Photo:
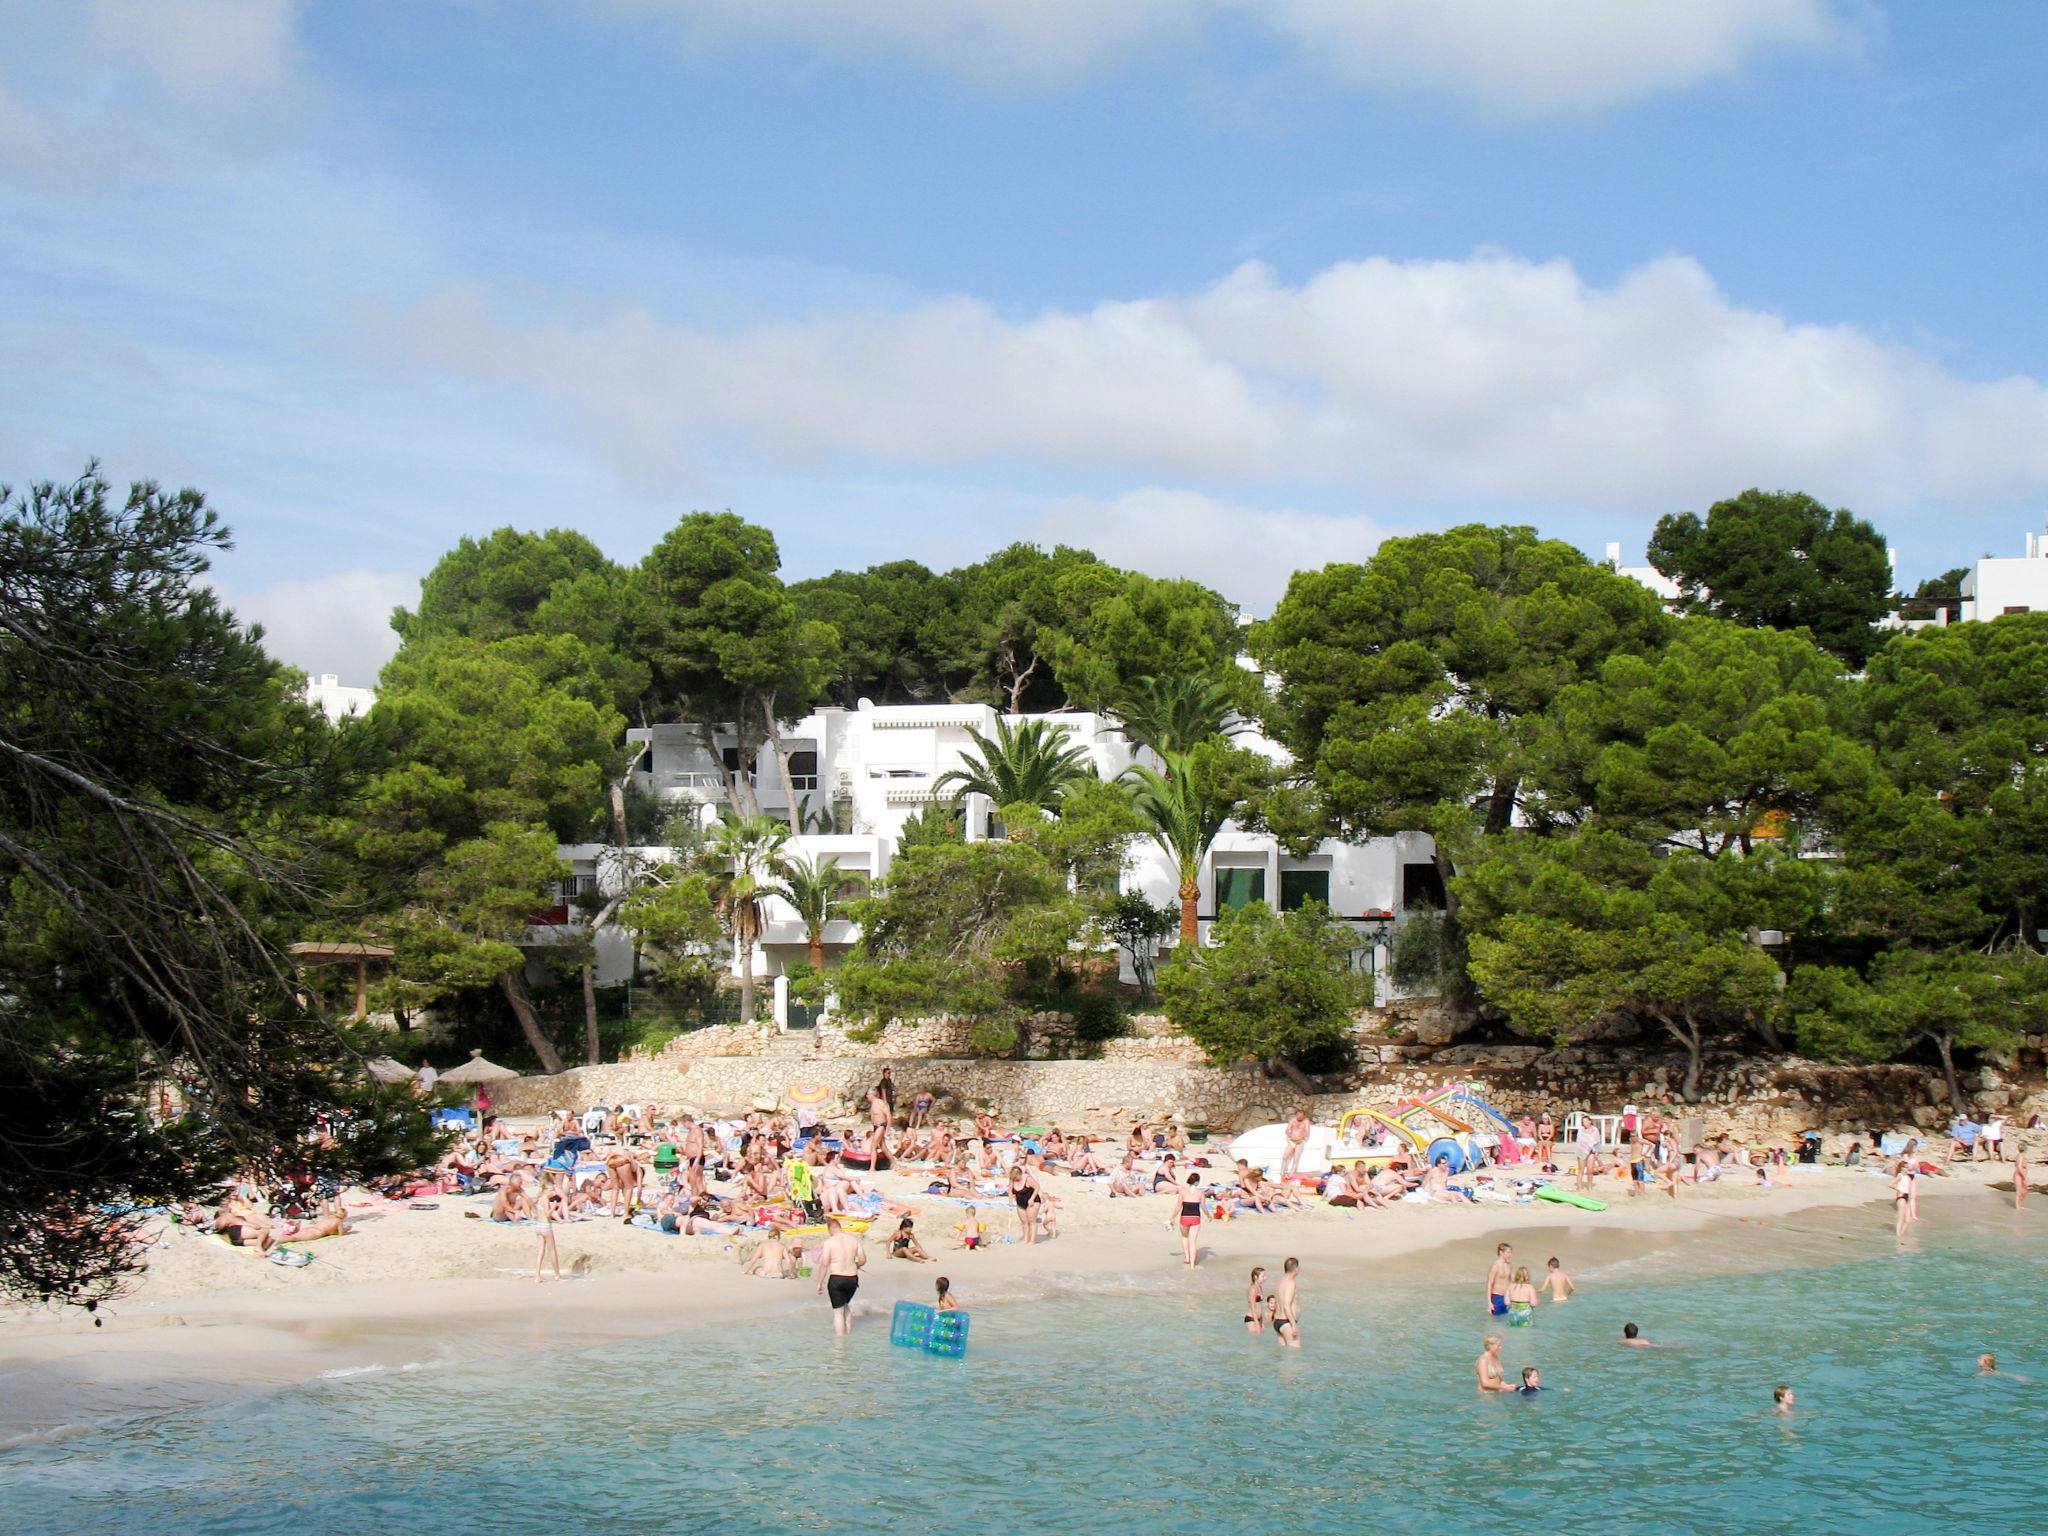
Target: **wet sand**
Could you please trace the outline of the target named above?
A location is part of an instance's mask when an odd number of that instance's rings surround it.
[[[352,1214],[354,1233],[307,1246],[315,1262],[291,1271],[166,1222],[145,1274],[95,1321],[79,1313],[17,1307],[0,1311],[0,1443],[347,1372],[414,1369],[515,1352],[569,1349],[751,1318],[812,1314],[789,1326],[827,1327],[814,1280],[753,1280],[739,1274],[740,1249],[717,1237],[666,1237],[607,1220],[584,1220],[557,1229],[565,1280],[533,1283],[534,1233],[464,1217],[488,1205],[445,1195],[431,1212],[384,1204]],[[1480,1284],[1494,1241],[1512,1240],[1535,1271],[1556,1251],[1576,1276],[1825,1263],[1848,1241],[1861,1247],[1891,1240],[1885,1182],[1871,1171],[1792,1167],[1769,1192],[1736,1181],[1685,1192],[1677,1202],[1603,1180],[1600,1214],[1551,1204],[1422,1206],[1356,1213],[1325,1207],[1204,1224],[1197,1284],[1237,1289],[1250,1265],[1295,1255],[1328,1287],[1333,1285]],[[1008,1212],[983,1210],[995,1246],[966,1254],[953,1231],[961,1206],[914,1196],[922,1177],[887,1174],[875,1185],[917,1207],[919,1236],[937,1264],[887,1260],[883,1222],[871,1228],[859,1313],[884,1317],[898,1298],[929,1299],[934,1274],[952,1274],[982,1307],[1064,1292],[1145,1293],[1189,1285],[1166,1197],[1110,1200],[1099,1186],[1056,1177],[1047,1188],[1063,1198],[1060,1236],[1031,1247],[999,1240],[1016,1229]],[[2003,1172],[1985,1166],[1922,1183],[1923,1228],[2011,1219],[2010,1198],[1986,1187]]]

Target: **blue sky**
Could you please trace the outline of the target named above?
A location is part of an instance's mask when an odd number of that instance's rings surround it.
[[[503,524],[577,527],[633,560],[684,510],[728,506],[776,530],[792,576],[911,554],[941,566],[1020,538],[1084,543],[1125,564],[1206,579],[1257,613],[1297,566],[1365,556],[1382,536],[1471,518],[1528,521],[1595,551],[1618,538],[1634,560],[1654,519],[1759,484],[1803,489],[1872,517],[1898,547],[1906,580],[2019,543],[2048,507],[2048,320],[2037,297],[2048,131],[2038,110],[2048,6],[1889,6],[1843,0],[1063,0],[202,0],[0,4],[0,479],[66,477],[96,455],[112,474],[202,487],[239,534],[217,577],[292,663],[366,680],[392,644],[382,617],[455,538]]]

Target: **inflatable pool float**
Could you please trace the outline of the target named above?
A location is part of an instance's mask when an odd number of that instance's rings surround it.
[[[1534,1192],[1537,1199],[1563,1204],[1590,1211],[1604,1211],[1607,1207],[1606,1202],[1584,1195],[1550,1186],[1541,1186]]]

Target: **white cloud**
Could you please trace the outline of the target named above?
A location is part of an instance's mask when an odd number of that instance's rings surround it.
[[[755,38],[790,43],[830,56],[891,55],[975,81],[1027,86],[1064,84],[1117,64],[1162,54],[1207,36],[1226,49],[1246,31],[1263,33],[1340,82],[1371,90],[1438,92],[1475,105],[1486,115],[1524,117],[1598,110],[1738,71],[1750,60],[1776,53],[1833,51],[1852,45],[1857,34],[1827,0],[1110,0],[629,0],[598,0],[614,11],[672,18],[688,44],[699,48]]]
[[[314,676],[333,672],[348,686],[371,687],[399,643],[388,623],[393,607],[416,605],[419,594],[418,576],[366,569],[350,569],[307,578],[283,580],[267,587],[239,593],[223,592],[223,598],[242,621],[263,625],[266,651],[271,655]]]
[[[864,310],[723,330],[667,322],[639,308],[591,320],[514,321],[470,288],[385,316],[377,329],[390,354],[558,399],[622,468],[735,448],[761,466],[1005,466],[1072,483],[1078,475],[1347,492],[1372,511],[1419,501],[1641,512],[1695,505],[1753,484],[1797,487],[1876,510],[2008,503],[2048,493],[2048,391],[2032,377],[1977,383],[1847,325],[1809,325],[1732,303],[1692,259],[1654,260],[1604,289],[1586,284],[1569,264],[1483,254],[1465,261],[1339,263],[1292,287],[1255,262],[1202,291],[1012,318],[975,299],[950,298],[895,312]]]
[[[1442,92],[1494,117],[1540,117],[1597,111],[1738,72],[1750,60],[1780,53],[1821,53],[1851,48],[1858,35],[1825,0],[1259,0],[1274,24],[1335,75],[1365,88],[1403,93]]]
[[[692,46],[717,46],[754,38],[796,43],[829,54],[860,56],[892,53],[932,68],[986,82],[1049,84],[1071,81],[1105,62],[1195,31],[1216,0],[926,0],[600,0],[613,11],[672,17]]]
[[[1073,495],[1050,503],[1026,528],[1025,536],[1044,545],[1065,543],[1087,548],[1112,563],[1156,576],[1190,578],[1224,593],[1254,618],[1270,614],[1294,572],[1340,561],[1364,561],[1374,552],[1385,533],[1369,519],[1287,509],[1267,509],[1212,497],[1192,490],[1146,486],[1109,499]]]
[[[294,0],[88,0],[55,6],[42,0],[0,0],[0,34],[10,45],[0,53],[0,168],[49,189],[76,192],[131,178],[182,174],[196,164],[223,161],[241,166],[263,158],[314,91],[301,68]]]
[[[298,63],[294,0],[89,0],[91,31],[97,43],[141,67],[148,75],[181,97],[198,98],[217,93],[243,93],[281,88],[291,80]]]

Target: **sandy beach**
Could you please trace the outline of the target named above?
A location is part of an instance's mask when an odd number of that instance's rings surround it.
[[[309,1246],[314,1263],[288,1270],[167,1221],[154,1228],[157,1244],[130,1292],[91,1318],[80,1312],[15,1307],[0,1314],[0,1440],[63,1432],[63,1427],[350,1372],[419,1369],[508,1352],[571,1348],[748,1318],[790,1315],[789,1326],[828,1329],[813,1280],[771,1281],[741,1276],[742,1247],[721,1237],[672,1237],[597,1218],[560,1229],[564,1281],[534,1284],[532,1231],[468,1218],[489,1202],[444,1195],[432,1211],[379,1201],[352,1212],[353,1232]],[[1015,1226],[1002,1212],[983,1212],[997,1241],[982,1253],[963,1253],[952,1230],[962,1207],[923,1195],[920,1175],[882,1174],[875,1186],[916,1206],[920,1235],[938,1263],[889,1261],[880,1222],[868,1234],[869,1263],[857,1306],[862,1324],[874,1328],[899,1298],[928,1299],[934,1274],[947,1273],[974,1307],[1016,1303],[1059,1291],[1144,1292],[1211,1286],[1236,1292],[1249,1265],[1296,1254],[1325,1285],[1479,1281],[1494,1235],[1570,1255],[1574,1267],[1648,1251],[1692,1233],[1740,1237],[1698,1246],[1709,1262],[1772,1263],[1775,1233],[1800,1214],[1873,1206],[1841,1221],[1884,1228],[1885,1183],[1867,1168],[1796,1167],[1778,1171],[1772,1190],[1734,1181],[1687,1190],[1677,1202],[1603,1180],[1604,1213],[1583,1212],[1548,1204],[1404,1205],[1356,1214],[1318,1203],[1303,1211],[1204,1224],[1201,1267],[1191,1277],[1181,1263],[1165,1199],[1110,1199],[1099,1185],[1059,1179],[1060,1235],[1032,1247],[1002,1240]],[[1996,1209],[1988,1186],[2005,1171],[1983,1164],[1929,1184],[1927,1206]]]

